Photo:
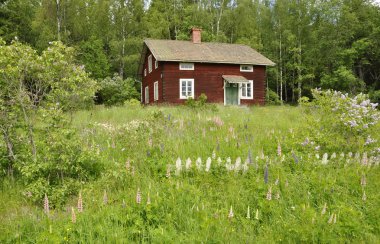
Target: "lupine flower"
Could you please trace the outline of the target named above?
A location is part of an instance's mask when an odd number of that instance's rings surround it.
[[[80,190],[78,199],[77,208],[79,213],[83,212],[83,204],[81,191]]]
[[[215,159],[216,158],[216,154],[214,150],[212,153],[212,159]]]
[[[316,153],[315,156],[317,159],[320,159],[320,157],[319,153]]]
[[[242,166],[242,168],[244,173],[248,171],[249,167],[248,166],[248,161],[246,161]]]
[[[327,203],[325,203],[323,208],[321,212],[321,215],[324,215],[326,213],[327,207]]]
[[[180,158],[179,157],[176,161],[176,169],[175,174],[178,176],[180,173],[182,169],[182,163]]]
[[[106,190],[104,190],[103,199],[103,203],[106,205],[108,202],[108,198]]]
[[[259,218],[259,212],[257,208],[256,210],[255,219],[258,220]]]
[[[191,168],[191,164],[192,162],[190,158],[189,157],[186,161],[185,167],[187,171],[188,170]]]
[[[227,170],[231,170],[235,167],[231,164],[231,160],[229,156],[226,160],[226,164],[225,165]]]
[[[210,169],[211,165],[211,158],[209,157],[206,161],[206,166],[205,170],[207,173]]]
[[[76,216],[75,211],[73,206],[71,209],[71,219],[72,223],[76,223]]]
[[[363,191],[363,193],[362,200],[365,201],[367,200],[367,197],[365,191]]]
[[[304,142],[301,143],[302,146],[305,146],[309,144],[309,140],[307,137]]]
[[[232,206],[231,204],[230,210],[228,215],[228,219],[229,217],[230,219],[234,217],[233,208],[232,210]]]
[[[271,200],[272,198],[272,187],[269,187],[266,197],[267,200]]]
[[[171,169],[170,165],[167,166],[166,177],[169,178],[171,177]]]
[[[324,164],[324,165],[328,163],[328,155],[329,154],[325,153],[324,152],[322,160],[322,164]]]
[[[130,162],[129,158],[126,162],[125,166],[126,168],[127,173],[129,173],[131,165]]]
[[[268,182],[268,165],[266,165],[264,172],[264,181],[266,185]]]
[[[277,178],[275,182],[275,185],[278,185],[279,183],[279,178]]]
[[[363,174],[361,178],[361,184],[362,186],[366,186],[367,182],[366,184],[366,178],[364,174]]]
[[[49,201],[47,195],[48,194],[45,194],[44,201],[44,211],[46,215],[49,215],[49,209],[50,211],[49,206]]]
[[[250,210],[249,205],[247,209],[247,214],[246,218],[249,219],[250,219]]]
[[[278,191],[275,196],[275,199],[278,200],[280,199],[280,193]]]
[[[334,213],[332,213],[328,221],[328,224],[332,224],[333,222],[334,217]]]
[[[202,170],[202,161],[200,157],[198,157],[196,161],[196,166],[198,170]]]
[[[300,162],[299,161],[298,157],[297,157],[293,151],[292,150],[292,155],[295,162],[296,163]]]
[[[150,205],[151,204],[150,193],[148,193],[147,201],[147,205]]]
[[[332,159],[336,158],[336,153],[334,152],[331,156],[330,158]]]
[[[221,158],[219,157],[218,156],[217,162],[218,166],[220,166],[222,162]]]
[[[368,163],[368,159],[366,151],[364,154],[363,152],[363,158],[362,156],[361,164],[366,166]]]
[[[123,198],[122,204],[122,208],[125,208],[126,206],[125,200]]]
[[[344,152],[343,151],[340,155],[341,158],[344,158],[345,156]]]
[[[236,172],[238,172],[241,168],[241,159],[242,158],[238,157],[235,162],[235,167],[234,167]]]
[[[280,158],[282,154],[282,151],[280,143],[278,143],[277,152],[277,154]]]
[[[139,204],[141,203],[141,195],[140,188],[138,188],[136,195],[136,203]]]

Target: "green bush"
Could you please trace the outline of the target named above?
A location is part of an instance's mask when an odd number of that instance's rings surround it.
[[[277,93],[270,89],[269,90],[268,88],[267,93],[265,97],[265,103],[268,105],[280,105],[282,104]]]
[[[100,82],[100,89],[97,95],[97,102],[102,103],[106,106],[121,106],[127,101],[131,99],[139,99],[140,96],[139,93],[134,85],[135,81],[130,78],[124,80],[119,76],[116,73],[113,78],[106,78]]]
[[[207,97],[203,92],[197,99],[189,98],[185,101],[185,105],[190,108],[195,109],[209,109],[215,111],[217,110],[217,108],[215,104],[211,104],[207,103]]]

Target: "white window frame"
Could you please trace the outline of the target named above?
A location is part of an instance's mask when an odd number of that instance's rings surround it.
[[[148,57],[148,70],[150,74],[152,71],[152,55],[151,53]]]
[[[158,81],[154,82],[154,101],[160,100],[159,99],[159,94],[158,85]]]
[[[239,95],[241,99],[253,99],[253,92],[254,90],[253,83],[254,85],[253,80],[249,80],[248,83],[240,83],[239,86]],[[251,92],[250,96],[247,96],[248,89],[247,84],[250,84]],[[242,94],[245,93],[245,95]]]
[[[149,86],[146,86],[145,89],[145,104],[148,104],[149,102]]]
[[[243,72],[253,72],[253,65],[240,65],[240,71]],[[248,67],[251,68],[247,70],[245,69],[241,69],[244,67]]]
[[[144,76],[147,76],[147,71],[145,67],[144,72]]]
[[[194,63],[179,63],[179,70],[194,70]],[[188,65],[192,66],[188,68],[189,67],[182,67],[182,65]]]
[[[155,60],[155,69],[159,68],[158,67],[158,62],[159,61]]]
[[[184,78],[182,79],[180,79],[179,85],[180,99],[183,99],[194,98],[194,89],[195,91],[194,84],[194,79]],[[192,88],[191,91],[191,96],[185,95],[187,96],[183,96],[182,91],[182,82],[186,82],[186,93],[188,89],[188,85],[190,81],[190,83]]]

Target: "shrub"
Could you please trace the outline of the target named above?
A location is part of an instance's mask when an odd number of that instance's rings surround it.
[[[270,89],[269,90],[268,88],[267,93],[265,97],[265,103],[268,105],[280,105],[282,104],[277,93]]]
[[[203,92],[197,99],[189,98],[185,101],[185,105],[190,108],[195,109],[209,109],[214,111],[217,110],[215,104],[208,104],[207,101],[207,97]]]

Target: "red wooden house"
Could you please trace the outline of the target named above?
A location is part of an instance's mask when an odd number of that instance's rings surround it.
[[[142,87],[141,102],[146,104],[159,103],[182,103],[189,98],[196,98],[203,93],[207,96],[209,102],[218,103],[222,103],[226,105],[255,104],[259,104],[263,105],[265,101],[265,94],[266,66],[274,66],[273,62],[255,50],[245,45],[218,43],[209,43],[201,42],[201,29],[193,28],[191,32],[192,36],[192,41],[160,40],[145,40],[142,53],[138,72],[142,80]]]

